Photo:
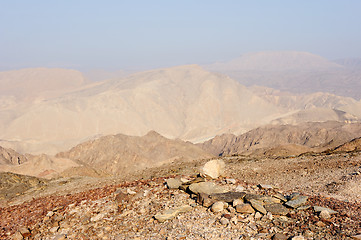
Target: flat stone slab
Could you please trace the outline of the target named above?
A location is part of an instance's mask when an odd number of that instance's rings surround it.
[[[172,219],[178,215],[178,214],[189,211],[193,208],[192,207],[188,205],[185,205],[177,208],[171,209],[166,210],[159,214],[157,214],[153,217],[156,219],[160,222],[163,222]]]
[[[253,208],[259,212],[263,214],[267,214],[267,210],[263,207],[263,202],[260,201],[255,199],[251,199],[250,202]]]
[[[280,193],[277,193],[272,196],[275,198],[277,198],[284,202],[287,202],[287,199],[284,197],[285,196]]]
[[[225,187],[214,184],[216,183],[210,182],[201,182],[197,183],[194,183],[189,186],[189,190],[194,193],[196,194],[201,193],[207,193],[205,194],[211,195],[217,193],[223,193],[227,192],[227,189]]]
[[[244,192],[226,192],[224,193],[218,193],[212,194],[211,193],[210,198],[217,200],[215,201],[222,201],[230,203],[232,202],[236,199],[243,199],[243,197],[247,194]]]
[[[167,179],[166,182],[167,185],[169,189],[177,189],[182,185],[182,181],[179,179],[173,178],[169,178],[171,179]]]
[[[266,212],[270,212],[274,215],[286,215],[290,212],[289,211],[286,207],[279,203],[274,203],[266,205],[263,207],[268,211]]]
[[[313,207],[315,212],[319,212],[326,211],[330,213],[331,214],[335,214],[339,212],[333,210],[329,208],[319,206],[315,206]]]
[[[285,203],[285,205],[291,207],[291,208],[295,208],[299,207],[303,205],[307,202],[308,198],[307,196],[303,196],[299,195],[299,196],[292,198],[293,199]]]

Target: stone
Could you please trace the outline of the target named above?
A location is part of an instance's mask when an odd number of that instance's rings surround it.
[[[52,233],[54,233],[58,231],[59,230],[59,226],[56,226],[51,228],[48,230]]]
[[[245,200],[249,202],[253,199],[258,200],[262,199],[264,196],[256,194],[246,194],[244,197]]]
[[[324,222],[320,221],[318,221],[318,222],[314,224],[317,226],[323,228],[323,227],[327,226]]]
[[[178,214],[189,211],[193,208],[192,207],[188,205],[185,205],[177,208],[171,209],[166,210],[159,214],[157,214],[153,217],[156,219],[160,222],[164,222],[168,220],[172,219],[178,215]]]
[[[210,195],[203,193],[198,193],[197,196],[197,203],[198,203],[207,208],[211,206],[212,206],[213,203],[217,201],[211,198],[210,199]]]
[[[14,235],[13,233],[12,240],[23,240],[24,238],[20,232],[18,230],[17,233],[16,231]]]
[[[211,208],[212,212],[219,212],[223,210],[224,210],[224,203],[222,201],[218,201],[214,203]]]
[[[225,214],[222,215],[222,216],[227,219],[230,220],[231,220],[232,217],[231,214],[227,213]]]
[[[95,222],[100,220],[104,218],[105,216],[105,214],[103,213],[99,213],[101,214],[97,214],[96,216],[90,218],[91,223],[92,222]]]
[[[224,173],[225,165],[224,161],[222,160],[216,159],[218,160],[212,160],[208,162],[203,166],[202,171],[203,174],[210,177],[214,179],[219,177]]]
[[[273,195],[273,197],[279,199],[284,202],[287,202],[287,199],[284,197],[285,196],[280,193],[277,193]]]
[[[229,203],[233,202],[236,199],[243,199],[243,197],[247,194],[243,192],[226,192],[224,193],[218,193],[212,194],[209,196],[213,199],[218,200],[216,201],[221,201]]]
[[[326,210],[322,210],[319,215],[321,219],[327,219],[331,218],[331,214]]]
[[[266,214],[267,212],[267,211],[263,206],[262,202],[258,200],[254,199],[251,199],[250,202],[253,208],[259,212],[263,214]]]
[[[279,203],[272,203],[274,204],[269,204],[264,206],[264,207],[268,213],[269,212],[272,213],[274,215],[287,215],[289,211],[288,209],[281,204]]]
[[[223,225],[227,225],[229,222],[230,221],[226,218],[222,217],[220,220],[220,223]]]
[[[301,207],[299,206],[305,205],[306,201],[307,203],[308,198],[307,196],[303,196],[299,195],[300,196],[293,197],[292,199],[285,203],[285,205],[289,207],[294,208]]]
[[[254,219],[261,219],[262,215],[260,214],[262,213],[256,212],[254,217],[256,218]]]
[[[295,236],[290,239],[294,240],[305,240],[305,238],[301,235],[297,236]]]
[[[331,214],[335,214],[339,212],[333,210],[329,208],[317,206],[314,206],[314,211],[317,212],[327,211]]]
[[[173,178],[169,178],[171,179],[167,179],[166,182],[167,185],[169,189],[177,189],[182,185],[182,181],[179,179]]]
[[[309,205],[303,205],[298,207],[297,206],[297,210],[306,210],[312,207]]]
[[[274,187],[272,185],[262,184],[257,185],[262,189],[273,189]]]
[[[272,238],[274,240],[285,240],[289,238],[285,235],[280,233],[277,233],[273,235]]]
[[[194,193],[196,194],[200,193],[204,193],[210,195],[216,193],[223,193],[227,192],[227,189],[225,187],[214,184],[216,183],[210,182],[200,182],[198,183],[193,183],[189,186],[189,190]]]
[[[31,235],[29,228],[25,227],[20,227],[18,230],[24,238],[30,237]]]
[[[127,206],[131,198],[129,195],[122,192],[120,192],[116,195],[115,200],[117,204],[118,210],[118,212],[122,212]]]
[[[136,193],[136,192],[128,188],[127,190],[127,194],[131,195],[135,195]]]
[[[66,240],[67,238],[65,234],[59,234],[61,235],[57,235],[52,239],[55,240]]]
[[[243,186],[239,185],[235,188],[234,192],[235,191],[237,192],[241,192],[245,191],[245,188]]]
[[[225,179],[225,180],[227,184],[236,184],[236,180],[234,179],[230,179],[229,178]]]
[[[233,207],[235,207],[240,204],[243,204],[244,203],[243,199],[234,199],[233,201],[233,205],[232,203]]]
[[[351,236],[352,239],[357,240],[361,240],[361,234],[357,235]]]
[[[244,203],[236,205],[236,210],[238,213],[247,214],[254,213],[255,211],[253,207],[249,204],[242,204]]]

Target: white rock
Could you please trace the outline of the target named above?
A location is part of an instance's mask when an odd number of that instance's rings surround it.
[[[236,193],[237,192],[241,192],[245,191],[245,188],[243,186],[239,185],[235,188]]]
[[[224,203],[222,201],[218,201],[214,203],[211,208],[212,212],[219,212],[223,210],[224,208]]]
[[[236,180],[234,179],[227,179],[229,178],[225,179],[226,183],[229,184],[236,184]]]
[[[240,204],[243,204],[244,203],[243,199],[234,199],[233,202],[233,207],[235,207]]]
[[[136,194],[136,192],[131,190],[132,189],[127,189],[127,193],[130,195],[132,195]]]
[[[223,160],[212,160],[208,162],[203,166],[202,171],[203,174],[208,176],[212,178],[217,178],[223,174],[224,174],[224,172],[225,164]]]

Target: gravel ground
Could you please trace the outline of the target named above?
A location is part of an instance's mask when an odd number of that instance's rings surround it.
[[[213,181],[231,190],[243,188],[244,193],[271,196],[278,192],[286,197],[296,192],[308,197],[307,205],[312,206],[306,210],[290,209],[286,216],[273,215],[268,213],[264,215],[257,212],[246,214],[236,212],[232,206],[215,213],[197,203],[194,196],[181,190],[168,189],[165,184],[166,179],[173,176],[182,176],[190,179],[204,161],[191,164],[176,164],[150,170],[137,177],[147,180],[134,180],[137,174],[130,176],[128,182],[123,181],[119,183],[88,190],[58,194],[53,193],[47,196],[32,199],[20,204],[0,208],[0,239],[198,239],[269,239],[279,237],[294,239],[348,239],[361,233],[361,204],[359,196],[361,190],[351,188],[360,184],[360,154],[338,154],[334,155],[302,156],[293,158],[271,159],[257,159],[238,157],[224,159],[226,163],[226,177],[235,179],[235,183],[226,182],[224,177]],[[173,209],[184,205],[191,206],[190,210],[164,222],[160,222],[153,217],[167,209]],[[338,212],[326,218],[315,212],[313,206],[327,207]],[[120,204],[115,199],[121,191],[131,198],[126,203]],[[271,189],[262,189],[256,184],[270,184],[275,186]],[[156,178],[148,179],[151,175]]]

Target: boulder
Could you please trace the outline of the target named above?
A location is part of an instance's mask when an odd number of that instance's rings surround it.
[[[217,178],[224,174],[225,164],[223,160],[212,160],[208,162],[203,166],[202,171],[203,174],[212,178]]]

